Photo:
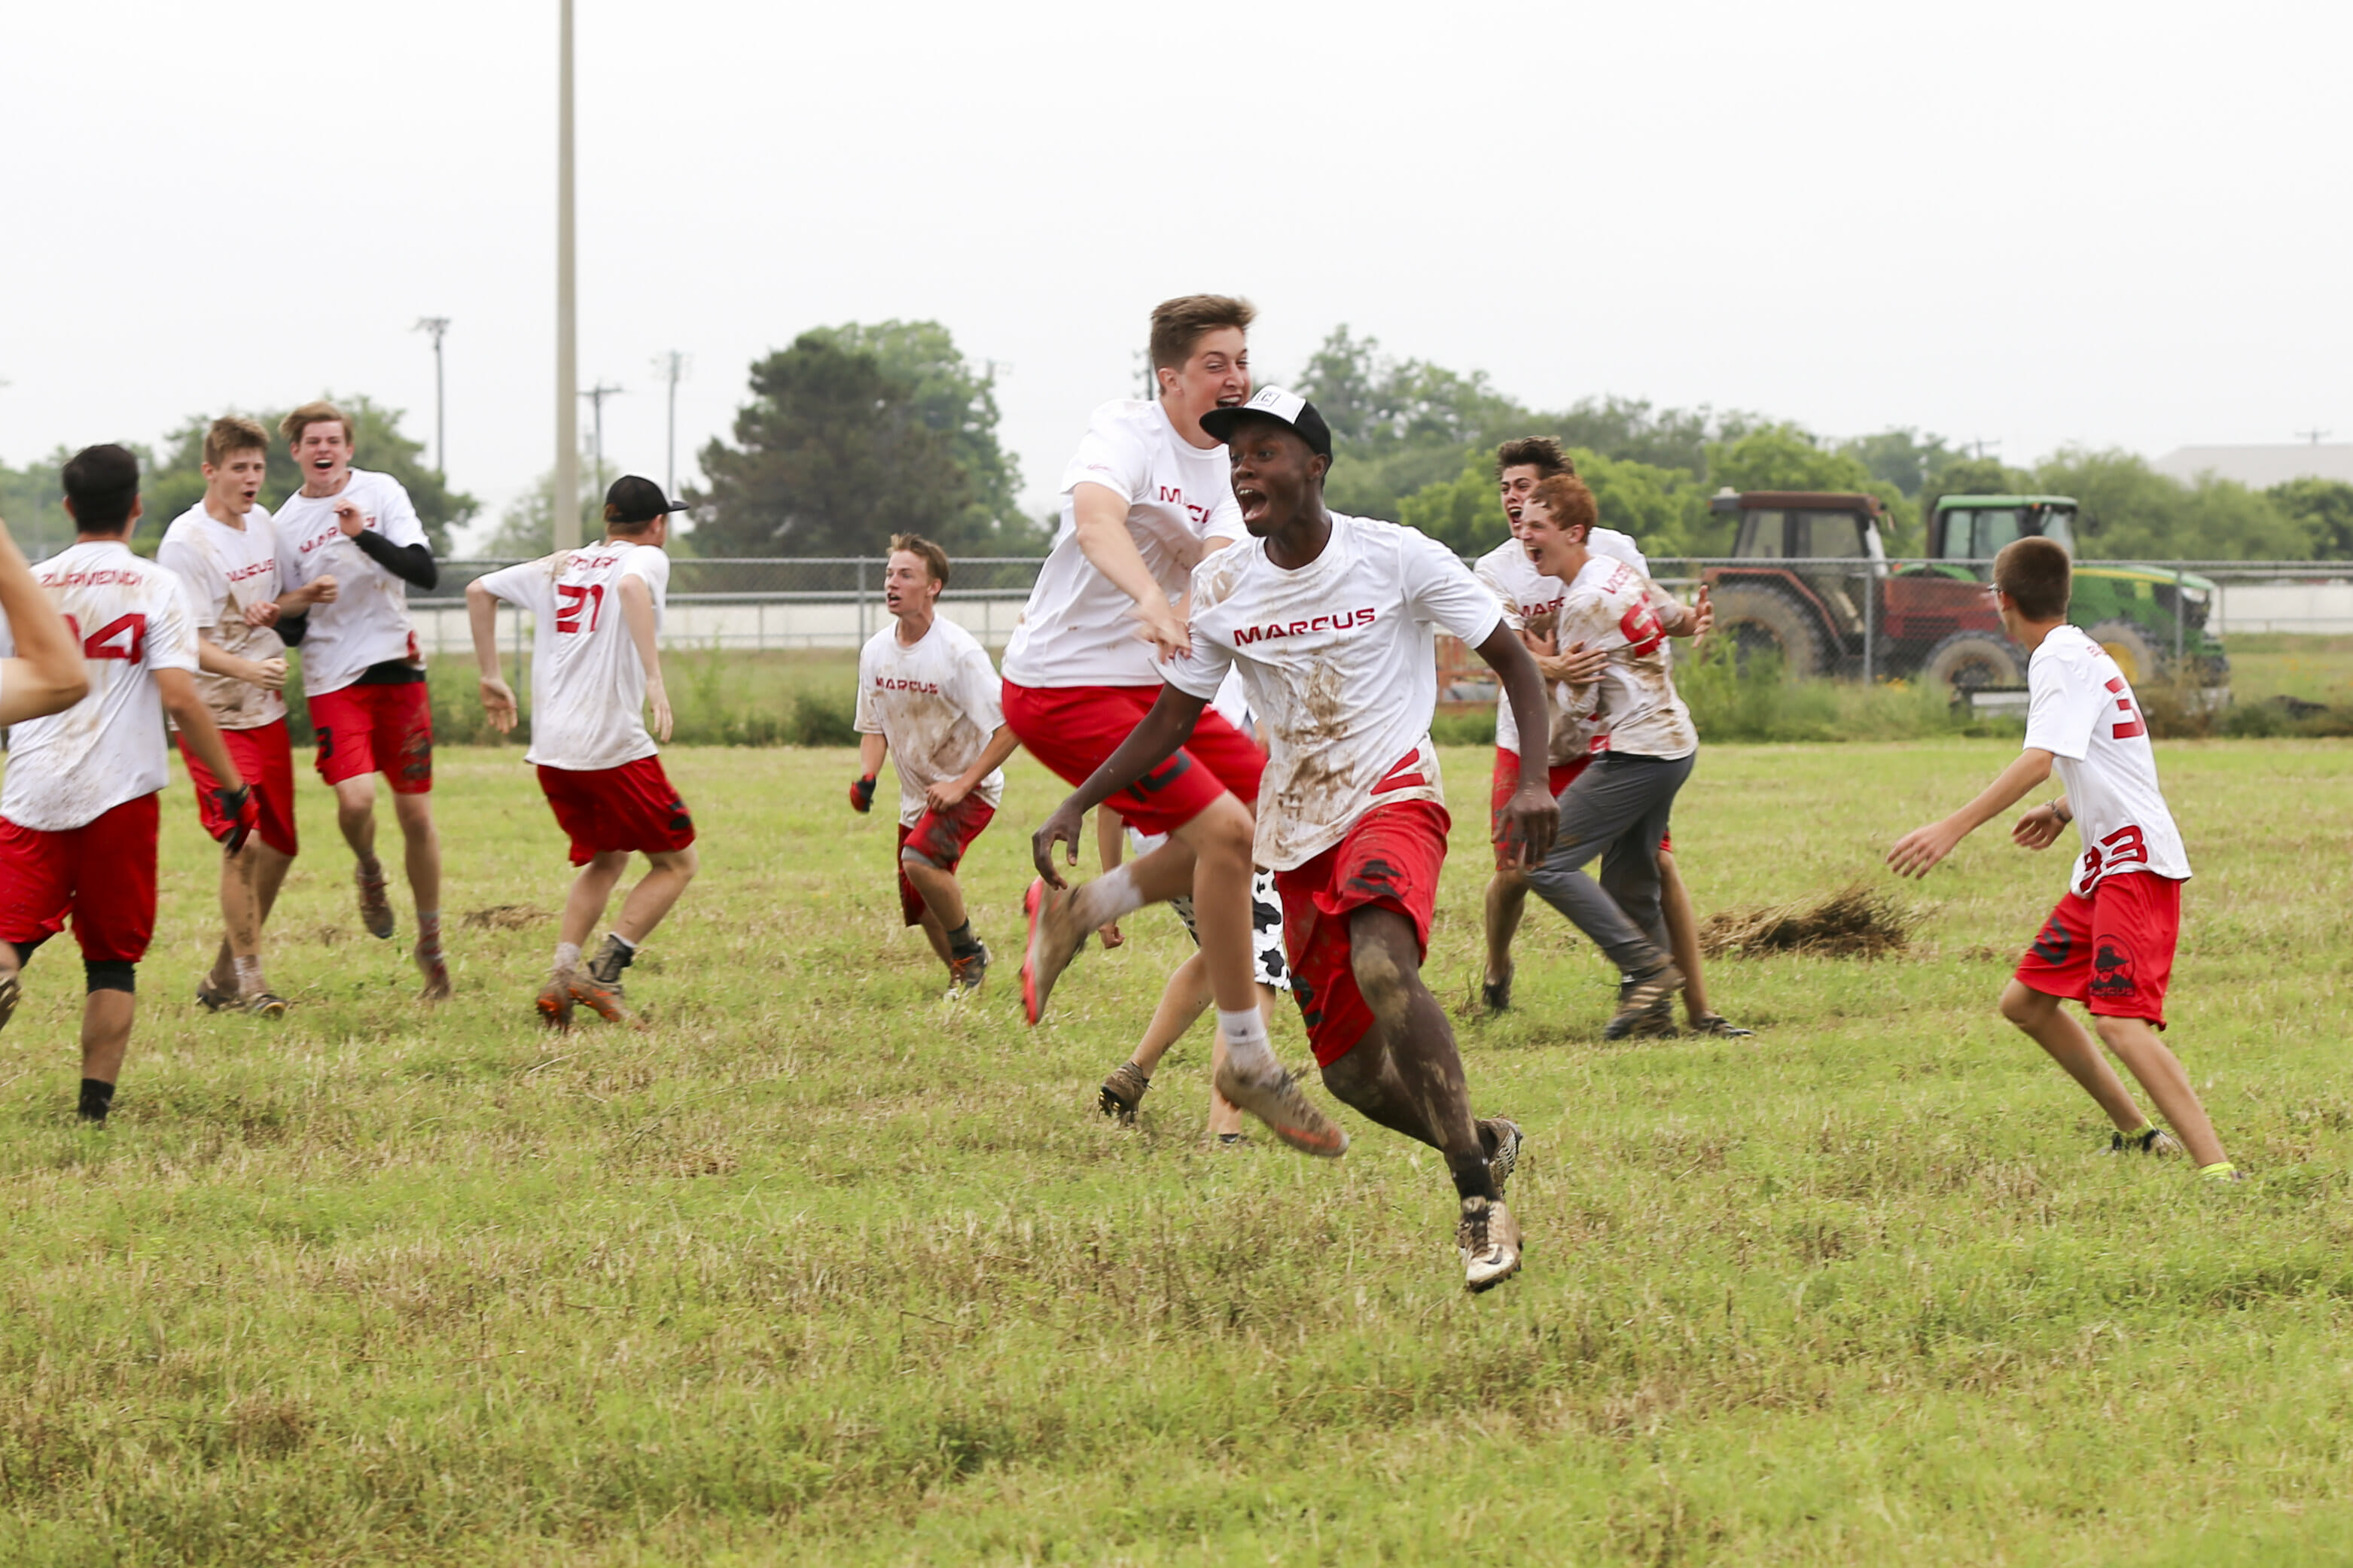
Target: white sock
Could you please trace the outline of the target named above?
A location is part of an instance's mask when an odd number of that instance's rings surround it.
[[[556,974],[567,974],[578,971],[581,960],[581,948],[576,943],[560,942],[556,946],[553,968]]]
[[[1255,1006],[1230,1012],[1221,1008],[1217,1010],[1218,1029],[1227,1043],[1229,1059],[1239,1071],[1250,1078],[1262,1078],[1279,1069],[1261,1015]]]
[[[1081,891],[1086,926],[1091,930],[1112,922],[1144,907],[1145,900],[1137,889],[1130,865],[1124,864],[1084,885]]]
[[[263,978],[261,963],[258,955],[234,955],[231,960],[238,994],[255,994],[266,989]]]

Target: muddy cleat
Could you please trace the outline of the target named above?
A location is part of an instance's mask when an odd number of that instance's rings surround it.
[[[389,940],[395,933],[395,917],[388,900],[387,882],[380,865],[376,875],[371,876],[363,865],[354,868],[362,921],[369,934],[381,940]]]
[[[1682,973],[1670,960],[1646,973],[1633,978],[1621,986],[1619,1011],[1603,1030],[1604,1039],[1618,1040],[1635,1033],[1648,1016],[1654,1015],[1662,1002],[1670,1003],[1685,983]]]
[[[1500,981],[1481,980],[1481,1002],[1484,1015],[1489,1017],[1498,1016],[1511,1010],[1513,983],[1516,972],[1514,967],[1507,970]]]
[[[286,999],[272,992],[262,991],[236,997],[231,1004],[237,1009],[251,1016],[275,1019],[282,1017],[290,1008]]]
[[[420,945],[413,951],[413,959],[426,982],[417,998],[423,1002],[436,1003],[448,999],[453,993],[445,954],[438,949],[428,949]]]
[[[617,980],[607,982],[597,978],[592,973],[575,973],[570,978],[568,989],[572,1002],[588,1006],[608,1023],[626,1024],[633,1022],[633,1016],[627,1006],[623,984]]]
[[[1514,1171],[1525,1140],[1521,1130],[1515,1122],[1504,1117],[1482,1120],[1478,1125],[1482,1129],[1492,1131],[1495,1138],[1496,1151],[1488,1160],[1489,1170],[1499,1199],[1504,1195],[1506,1184]]]
[[[233,992],[214,987],[209,976],[200,982],[195,998],[206,1012],[215,1013],[237,1006],[237,999]]]
[[[1026,1021],[1033,1026],[1040,1021],[1050,994],[1060,975],[1083,946],[1088,931],[1072,924],[1069,915],[1076,894],[1072,889],[1053,889],[1041,878],[1033,881],[1023,899],[1028,922],[1028,938],[1020,977]]]
[[[2245,1183],[2250,1179],[2245,1173],[2236,1168],[2232,1163],[2226,1161],[2200,1168],[2197,1175],[2208,1182],[2226,1184]]]
[[[1131,1061],[1123,1064],[1103,1082],[1099,1093],[1099,1107],[1103,1114],[1124,1126],[1134,1126],[1143,1099],[1149,1086],[1149,1078]]]
[[[1734,1026],[1719,1014],[1706,1013],[1694,1016],[1689,1022],[1690,1031],[1697,1035],[1727,1038],[1750,1037],[1756,1033],[1753,1029]]]
[[[958,1000],[977,995],[983,988],[989,963],[989,955],[985,944],[978,946],[975,953],[965,958],[951,958],[950,966],[952,984],[948,995],[949,1000]]]
[[[1261,1121],[1278,1139],[1298,1151],[1320,1157],[1335,1158],[1345,1152],[1348,1143],[1347,1134],[1308,1098],[1294,1078],[1276,1063],[1268,1077],[1243,1077],[1229,1057],[1215,1076],[1215,1088],[1229,1101]]]
[[[572,1025],[573,1008],[570,975],[552,973],[539,992],[535,1001],[536,1011],[543,1023],[558,1033],[567,1033]]]
[[[18,971],[11,970],[0,973],[0,1027],[4,1027],[13,1015],[21,998],[21,987]]]
[[[1466,1289],[1475,1293],[1488,1289],[1518,1271],[1522,1259],[1522,1237],[1520,1228],[1503,1202],[1473,1196],[1461,1199],[1461,1214],[1458,1228],[1458,1247],[1464,1265]]]
[[[2136,1133],[2112,1132],[2110,1146],[2101,1152],[2106,1155],[2145,1154],[2161,1156],[2177,1156],[2185,1152],[2182,1146],[2169,1134],[2152,1125]]]

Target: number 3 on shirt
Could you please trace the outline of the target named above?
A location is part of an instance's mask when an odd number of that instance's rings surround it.
[[[84,638],[77,617],[68,615],[63,617],[73,636],[81,641],[83,657],[90,660],[111,659],[137,663],[142,658],[146,622],[144,615],[134,613],[120,616]]]
[[[2119,677],[2105,682],[2105,688],[2116,699],[2116,707],[2126,716],[2112,727],[2112,738],[2117,740],[2134,738],[2146,734],[2146,726],[2123,678]]]
[[[1654,650],[1665,637],[1662,624],[1651,605],[1646,602],[1628,610],[1621,617],[1618,627],[1628,641],[1628,652],[1636,657],[1645,656]]]
[[[555,628],[559,634],[596,631],[601,614],[601,605],[606,591],[602,584],[584,586],[558,584],[555,592],[559,600]],[[582,625],[584,605],[586,608],[586,626]]]

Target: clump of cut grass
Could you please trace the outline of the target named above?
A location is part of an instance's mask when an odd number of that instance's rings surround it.
[[[555,918],[550,911],[529,904],[508,903],[475,910],[463,916],[462,929],[473,930],[512,931],[536,929]]]
[[[1702,924],[1699,936],[1703,951],[1709,956],[1749,956],[1769,952],[1873,959],[1905,950],[1922,916],[1890,891],[1856,881],[1827,896],[1779,904],[1716,912]]]

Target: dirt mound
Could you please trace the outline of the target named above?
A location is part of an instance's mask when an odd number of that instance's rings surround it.
[[[514,931],[529,929],[544,924],[555,918],[551,912],[533,906],[520,904],[505,904],[470,911],[463,918],[461,928],[470,930]]]
[[[1712,956],[1791,952],[1825,956],[1874,958],[1905,950],[1918,915],[1888,889],[1857,882],[1824,897],[1781,905],[1719,911],[1704,921],[1698,933],[1703,952]]]

